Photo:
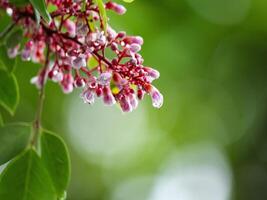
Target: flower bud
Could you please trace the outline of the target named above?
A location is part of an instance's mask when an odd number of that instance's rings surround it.
[[[119,73],[115,72],[113,74],[113,79],[116,84],[121,84],[122,79],[123,79]]]
[[[125,37],[126,37],[126,32],[122,31],[117,34],[117,38],[121,38],[121,39]]]
[[[149,74],[147,75],[154,79],[158,79],[160,76],[160,75],[159,71],[156,70],[152,68],[148,67],[144,67],[144,70]]]
[[[138,89],[137,94],[137,96],[139,100],[143,100],[145,93],[146,92],[140,89]]]
[[[109,87],[104,87],[103,92],[103,101],[106,105],[111,106],[115,104],[116,102],[116,101]]]
[[[104,34],[104,32],[99,32],[97,35],[97,40],[96,41],[99,45],[104,46],[106,43],[107,42],[106,37]]]
[[[65,74],[62,81],[61,82],[61,87],[64,93],[67,94],[72,92],[73,90],[73,82],[74,82],[73,78],[71,74]]]
[[[109,9],[115,11],[117,14],[122,15],[126,12],[126,8],[123,6],[114,2],[107,2],[106,5],[106,9]]]
[[[116,31],[109,26],[108,25],[107,31],[109,40],[113,40],[116,36],[117,35]]]
[[[120,105],[121,108],[123,112],[132,112],[133,109],[131,104],[130,103],[129,99],[124,96],[123,96],[121,100],[119,101]]]
[[[100,97],[103,93],[103,91],[101,87],[97,87],[95,92],[96,92],[97,97]]]
[[[136,95],[132,94],[129,95],[129,100],[132,107],[132,109],[136,109],[138,106],[138,101],[136,97]]]
[[[30,61],[31,59],[31,50],[29,49],[24,48],[21,53],[21,59],[24,61]]]
[[[136,53],[141,50],[141,46],[138,44],[134,43],[130,45],[129,49],[132,53]]]
[[[68,19],[68,21],[67,19],[64,23],[64,27],[66,28],[67,32],[69,35],[69,36],[74,38],[76,35],[76,25],[73,21]]]
[[[158,90],[158,89],[153,86],[152,87],[150,92],[149,92],[151,96],[152,102],[153,107],[158,108],[160,108],[163,104],[163,100],[164,102],[163,96]]]
[[[122,41],[127,44],[131,44],[135,43],[136,44],[143,45],[143,38],[139,36],[128,36]]]
[[[61,82],[63,80],[63,76],[64,76],[62,72],[57,70],[53,70],[49,72],[48,75],[48,76],[52,81],[57,82]]]
[[[74,83],[75,87],[84,87],[85,86],[85,82],[83,78],[79,77],[75,78],[75,79]]]
[[[118,46],[117,43],[113,42],[111,44],[111,50],[114,51],[118,50]]]
[[[18,55],[19,45],[18,45],[13,48],[9,48],[7,51],[8,57],[10,58],[14,58]]]

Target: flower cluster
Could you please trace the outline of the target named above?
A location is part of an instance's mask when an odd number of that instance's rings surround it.
[[[151,96],[153,106],[157,108],[161,107],[163,103],[163,97],[156,87],[151,84],[153,80],[158,79],[160,75],[158,71],[152,68],[143,65],[144,60],[139,53],[143,44],[143,39],[139,36],[129,36],[124,32],[117,32],[108,25],[106,16],[104,16],[98,4],[91,0],[47,0],[46,2],[48,7],[56,7],[55,11],[50,11],[51,21],[49,24],[42,20],[39,25],[36,22],[34,11],[31,5],[17,8],[6,0],[0,0],[0,7],[5,8],[12,16],[14,21],[23,27],[24,32],[24,36],[27,40],[26,44],[22,46],[18,45],[12,49],[8,49],[8,55],[13,58],[19,54],[24,61],[31,61],[39,63],[43,63],[45,67],[41,69],[38,75],[31,80],[38,88],[42,88],[47,79],[57,82],[61,87],[64,93],[68,93],[72,92],[74,88],[82,88],[81,96],[84,102],[89,104],[93,104],[96,97],[102,98],[103,102],[107,105],[119,104],[123,112],[130,112],[137,108],[139,100],[143,100],[145,93]],[[111,1],[107,1],[104,5],[105,10],[111,10],[120,15],[124,14],[127,10],[123,6]]]

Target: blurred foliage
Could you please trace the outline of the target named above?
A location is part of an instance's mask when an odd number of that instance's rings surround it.
[[[129,34],[142,35],[146,41],[142,51],[146,65],[156,67],[161,73],[161,78],[155,83],[165,96],[165,105],[159,110],[154,110],[148,97],[136,113],[122,115],[119,109],[110,110],[102,105],[87,106],[82,104],[77,92],[69,96],[63,95],[59,87],[51,82],[47,84],[45,107],[43,121],[46,128],[62,134],[71,150],[72,166],[72,177],[67,200],[110,200],[131,199],[135,200],[156,199],[151,194],[163,169],[170,157],[177,152],[182,154],[185,148],[194,149],[196,144],[203,144],[194,151],[195,156],[199,156],[205,146],[213,145],[210,151],[219,151],[230,171],[224,174],[231,182],[225,186],[230,187],[229,195],[219,199],[248,200],[254,199],[261,200],[267,199],[267,138],[266,134],[267,100],[267,24],[267,2],[262,0],[202,0],[167,0],[161,1],[137,0],[130,4],[126,4],[128,11],[125,16],[118,16],[109,11],[110,24],[117,30],[127,30]],[[21,99],[14,119],[2,110],[4,121],[33,121],[38,91],[28,81],[37,73],[38,67],[33,64],[19,61],[15,73],[19,82]],[[9,22],[1,19],[0,30]],[[188,190],[194,193],[194,187],[188,186]],[[200,184],[208,184],[205,178]],[[123,199],[123,191],[129,196]],[[175,199],[167,196],[164,200]],[[200,164],[204,158],[193,165]]]

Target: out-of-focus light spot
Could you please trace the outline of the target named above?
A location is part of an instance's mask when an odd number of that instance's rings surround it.
[[[195,146],[187,147],[187,149],[181,150],[176,154],[174,154],[164,166],[162,171],[157,180],[149,198],[149,200],[226,200],[230,199],[231,187],[232,182],[231,179],[232,177],[230,168],[226,159],[222,152],[215,147],[205,145]]]
[[[251,4],[250,0],[197,0],[188,0],[189,3],[194,10],[200,15],[206,19],[214,23],[226,25],[229,25],[236,24],[244,20],[248,13]]]
[[[110,107],[103,105],[99,98],[93,106],[83,104],[81,100],[76,97],[71,100],[69,107],[69,113],[67,117],[69,129],[69,135],[70,141],[75,149],[82,155],[84,155],[86,159],[103,164],[107,166],[123,165],[132,160],[131,155],[134,155],[139,148],[144,147],[147,141],[147,125],[145,109],[141,106],[131,114],[123,114],[117,106]]]
[[[146,200],[148,197],[151,185],[153,182],[153,177],[137,177],[125,181],[121,183],[115,188],[111,199],[114,200]]]
[[[7,7],[6,12],[9,16],[12,16],[13,12],[14,11],[10,8],[8,8]]]

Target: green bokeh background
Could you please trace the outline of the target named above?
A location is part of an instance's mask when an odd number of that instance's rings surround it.
[[[142,102],[138,110],[130,114],[122,114],[118,107],[111,109],[99,103],[93,106],[83,104],[77,91],[70,95],[64,95],[58,86],[51,82],[47,84],[45,106],[43,116],[43,126],[61,135],[69,146],[72,162],[72,177],[68,192],[68,200],[231,200],[267,200],[267,194],[267,78],[267,2],[263,0],[137,0],[133,3],[125,5],[129,11],[121,17],[109,12],[110,24],[117,30],[125,30],[130,34],[143,36],[145,42],[141,52],[145,60],[145,65],[154,67],[161,72],[161,78],[154,83],[164,95],[164,106],[159,110],[153,109],[149,96]],[[38,93],[35,87],[28,82],[38,71],[38,65],[20,61],[15,72],[19,82],[21,99],[15,117],[10,117],[8,113],[4,113],[5,122],[20,121],[33,121]]]

